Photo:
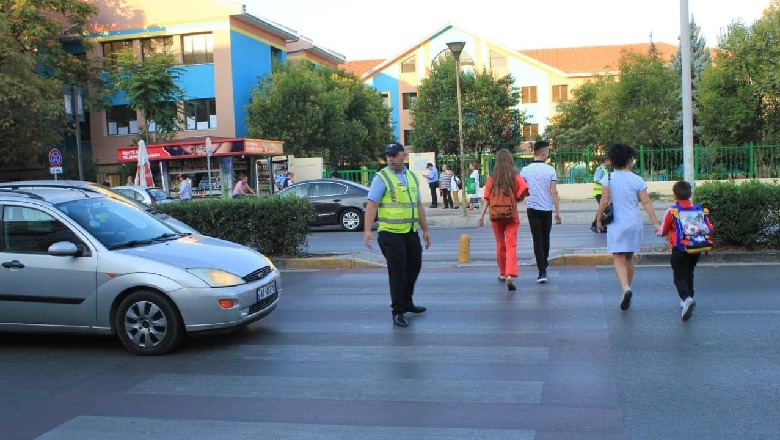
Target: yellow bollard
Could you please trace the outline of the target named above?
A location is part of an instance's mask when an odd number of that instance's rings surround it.
[[[458,263],[468,263],[470,260],[469,253],[470,255],[470,236],[467,234],[461,234],[459,242],[459,252]]]

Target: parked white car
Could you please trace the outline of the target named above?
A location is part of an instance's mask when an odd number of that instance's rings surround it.
[[[160,188],[152,187],[128,186],[118,186],[110,188],[119,193],[142,203],[149,205],[168,203],[174,201],[165,191]]]

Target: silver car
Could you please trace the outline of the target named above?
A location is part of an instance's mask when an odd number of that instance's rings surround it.
[[[262,318],[275,309],[281,292],[281,274],[265,256],[247,247],[207,236],[181,233],[123,199],[84,189],[40,187],[24,189],[0,189],[0,331],[23,332],[55,332],[115,334],[129,351],[142,355],[161,355],[176,347],[186,335],[200,332],[227,331]]]

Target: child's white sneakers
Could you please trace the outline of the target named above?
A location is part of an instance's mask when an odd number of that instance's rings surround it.
[[[693,297],[689,297],[684,300],[682,308],[682,320],[687,321],[691,316],[696,304]]]

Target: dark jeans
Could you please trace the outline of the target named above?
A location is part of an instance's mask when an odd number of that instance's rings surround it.
[[[548,266],[548,262],[550,243],[550,235],[552,224],[553,211],[545,211],[528,208],[527,213],[528,221],[533,240],[534,253],[538,270],[540,274],[545,271]]]
[[[454,206],[452,196],[450,190],[445,188],[441,189],[443,204],[444,204],[443,208],[453,208]]]
[[[378,235],[378,243],[383,254],[386,259],[390,289],[392,314],[403,314],[405,309],[413,305],[413,296],[415,283],[421,269],[422,259],[422,246],[417,232],[410,232],[402,234],[380,231]]]
[[[673,272],[673,276],[674,284],[678,292],[680,299],[684,300],[688,297],[694,297],[694,291],[693,287],[694,279],[694,270],[701,254],[689,254],[674,247],[671,254],[670,262]]]
[[[429,185],[431,196],[431,206],[436,207],[438,203],[437,192],[438,186],[439,186],[438,182],[432,182],[434,183],[429,183]]]
[[[594,216],[594,221],[593,219],[591,227],[596,227],[597,225],[596,220],[597,222],[598,212],[598,206],[602,197],[602,194],[599,194],[595,196],[595,198],[597,202],[597,207],[596,216]]]

